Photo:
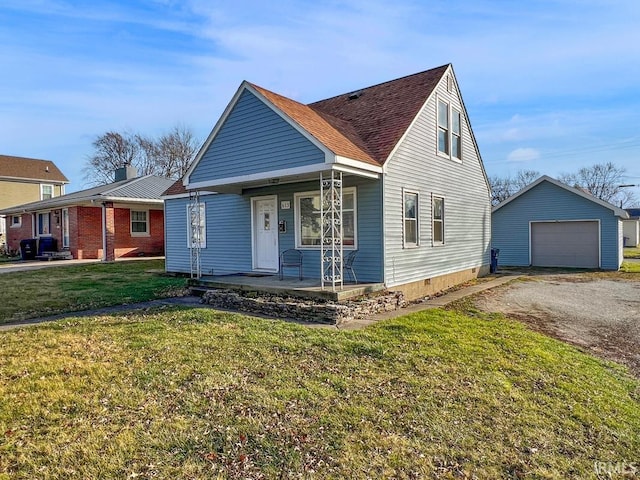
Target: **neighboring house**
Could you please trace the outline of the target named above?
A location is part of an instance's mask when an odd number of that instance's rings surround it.
[[[505,266],[529,266],[554,267],[596,268],[618,270],[623,260],[623,220],[629,217],[626,211],[580,190],[566,185],[548,176],[543,176],[493,208],[492,219],[492,247],[499,249],[499,264]]]
[[[100,186],[40,201],[0,210],[0,214],[8,215],[8,247],[16,252],[19,248],[21,240],[35,238],[41,240],[46,237],[49,246],[54,238],[58,250],[62,249],[70,251],[73,257],[79,259],[93,258],[108,261],[127,256],[160,255],[164,254],[164,226],[163,203],[160,196],[174,181],[170,179],[150,175],[136,178],[135,169],[130,167],[117,170],[115,183]]]
[[[628,220],[624,220],[623,225],[624,247],[636,247],[640,246],[640,208],[631,208],[626,210],[630,217]]]
[[[0,210],[16,205],[64,195],[65,184],[70,183],[52,161],[27,158],[4,155],[0,155]],[[0,214],[0,247],[5,245],[7,232],[5,218]],[[10,219],[9,225],[15,225],[19,222],[18,218]]]
[[[452,67],[447,65],[306,105],[243,81],[184,177],[165,193],[167,271],[190,272],[194,242],[190,232],[200,233],[198,253],[202,273],[219,275],[243,272],[277,273],[279,253],[294,248],[302,252],[304,277],[333,281],[337,277],[326,274],[332,258],[321,260],[320,246],[343,244],[345,257],[354,250],[359,250],[354,266],[359,282],[383,283],[390,288],[403,291],[408,298],[416,298],[485,273],[490,262],[490,192],[486,175]],[[342,212],[336,207],[333,231],[321,231],[321,216],[330,211],[321,205],[321,193],[339,196],[339,181],[342,177]],[[197,191],[200,205],[195,213],[192,202]],[[339,224],[344,228],[340,239]]]

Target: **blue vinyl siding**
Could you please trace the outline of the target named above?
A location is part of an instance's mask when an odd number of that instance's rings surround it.
[[[251,244],[250,199],[237,195],[204,195],[199,198],[206,204],[206,248],[201,249],[201,270],[203,275],[222,275],[241,272],[250,272],[252,267]],[[190,253],[187,243],[187,210],[188,199],[170,199],[165,201],[166,223],[166,270],[173,272],[190,272]]]
[[[544,181],[494,212],[492,216],[492,248],[500,248],[499,264],[506,266],[529,266],[530,236],[529,221],[600,220],[601,268],[618,270],[619,266],[619,218],[609,209],[549,182]]]
[[[251,197],[274,195],[278,196],[278,221],[285,220],[288,228],[285,233],[279,233],[279,252],[295,247],[295,208],[294,193],[319,190],[319,181],[281,185],[247,190],[241,195],[224,194],[200,196],[206,204],[207,228],[207,247],[201,250],[202,274],[207,275],[219,275],[252,271],[251,221]],[[346,176],[344,180],[345,187],[356,186],[358,257],[353,265],[359,282],[383,282],[381,185],[379,181]],[[166,254],[167,270],[175,272],[189,272],[190,266],[187,244],[186,207],[189,199],[170,199],[165,202],[167,219],[166,228],[167,242]],[[303,268],[305,278],[320,278],[320,249],[303,249]],[[291,209],[280,209],[281,201],[289,201]],[[286,271],[287,275],[293,275],[292,271]]]
[[[385,217],[385,284],[390,287],[489,265],[490,260],[490,232],[491,210],[489,192],[483,169],[461,99],[456,91],[449,92],[443,79],[406,135],[399,144],[393,156],[387,161],[387,173],[384,179]],[[437,155],[436,105],[439,98],[463,113],[461,129],[462,151],[462,162]],[[419,247],[405,247],[403,241],[403,189],[418,194],[418,217]],[[433,246],[432,212],[432,196],[444,198],[444,244]]]
[[[245,90],[240,96],[234,107],[189,178],[190,182],[199,182],[311,165],[325,162],[324,154],[321,150],[250,92]]]

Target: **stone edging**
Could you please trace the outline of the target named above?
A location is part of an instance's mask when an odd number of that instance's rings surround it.
[[[406,303],[402,292],[384,292],[380,294],[370,295],[354,300],[339,302],[316,300],[306,300],[298,298],[280,296],[275,294],[252,292],[241,292],[232,290],[212,289],[203,293],[201,302],[220,308],[235,310],[282,318],[287,318],[312,322],[319,322],[338,325],[347,321],[369,317],[374,314],[387,311],[392,311],[404,307]]]

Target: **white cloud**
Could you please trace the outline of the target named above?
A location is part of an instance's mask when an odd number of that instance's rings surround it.
[[[507,157],[507,161],[512,162],[527,162],[535,160],[540,158],[540,152],[533,148],[517,148],[509,153]]]

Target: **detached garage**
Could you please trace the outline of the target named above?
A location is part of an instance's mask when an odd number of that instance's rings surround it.
[[[500,249],[499,264],[505,266],[526,266],[618,269],[622,263],[623,253],[623,219],[629,218],[627,212],[578,189],[573,188],[547,176],[543,176],[519,192],[495,207],[492,214],[492,247]]]

